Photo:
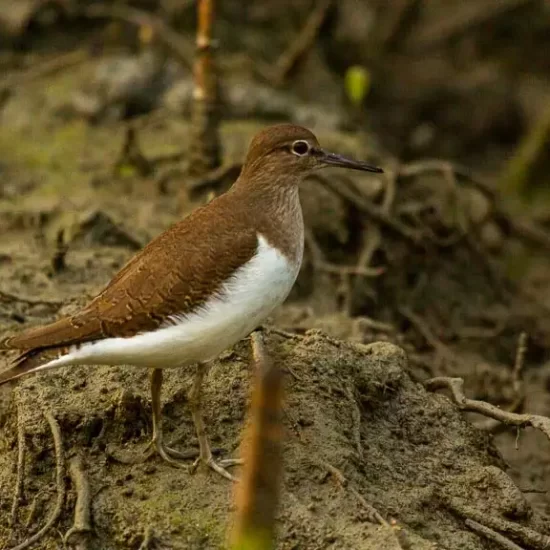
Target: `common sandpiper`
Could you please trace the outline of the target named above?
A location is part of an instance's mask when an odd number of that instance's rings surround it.
[[[163,369],[199,365],[190,398],[192,415],[199,443],[198,459],[226,478],[234,479],[225,467],[239,463],[237,459],[214,461],[206,433],[200,405],[201,389],[207,363],[256,329],[288,295],[298,275],[304,250],[304,227],[299,195],[299,184],[315,170],[329,166],[381,173],[382,169],[324,150],[310,130],[291,124],[280,124],[263,129],[252,140],[240,175],[229,191],[196,210],[151,241],[120,270],[101,293],[80,311],[49,324],[28,329],[0,341],[0,348],[19,351],[19,356],[0,375],[0,384],[34,372],[70,365],[132,365],[150,369],[153,425],[152,446],[165,461],[181,466],[185,455],[167,446],[163,439],[161,415],[161,392]]]

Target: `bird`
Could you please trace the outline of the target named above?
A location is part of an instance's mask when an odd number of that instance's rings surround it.
[[[65,366],[100,365],[127,365],[149,369],[152,412],[152,438],[149,447],[168,463],[181,467],[186,456],[165,444],[162,430],[161,393],[164,368],[197,368],[189,398],[191,412],[199,445],[199,454],[194,466],[202,463],[225,478],[235,479],[226,468],[240,463],[239,459],[215,460],[212,454],[201,409],[203,378],[211,361],[259,327],[288,296],[298,275],[304,252],[304,224],[299,194],[300,182],[317,170],[327,167],[338,167],[377,173],[384,172],[381,168],[325,150],[311,131],[298,125],[286,123],[265,127],[251,140],[240,174],[229,190],[200,207],[156,237],[125,264],[100,293],[79,311],[48,324],[29,328],[0,340],[0,349],[17,351],[18,355],[0,374],[0,385],[30,374]]]

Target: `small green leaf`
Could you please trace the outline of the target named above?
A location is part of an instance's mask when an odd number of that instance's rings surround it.
[[[136,168],[131,164],[122,164],[117,167],[118,176],[122,178],[129,178],[135,176],[137,172]]]
[[[346,93],[349,99],[355,106],[359,106],[364,100],[370,90],[371,82],[371,74],[364,66],[352,66],[347,69],[345,76],[345,87]]]

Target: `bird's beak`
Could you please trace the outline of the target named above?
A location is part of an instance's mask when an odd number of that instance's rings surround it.
[[[330,166],[336,166],[351,169],[379,173],[383,173],[383,170],[366,162],[352,159],[317,148],[314,154],[321,163]]]

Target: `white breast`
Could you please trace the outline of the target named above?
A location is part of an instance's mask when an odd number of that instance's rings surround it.
[[[249,334],[269,316],[273,309],[282,303],[288,295],[296,279],[301,262],[291,262],[277,249],[271,246],[262,235],[258,235],[258,247],[256,255],[248,262],[237,270],[216,296],[212,298],[198,310],[188,315],[176,315],[170,318],[164,326],[154,331],[140,334],[129,338],[111,338],[88,344],[43,366],[47,368],[71,364],[125,364],[160,368],[181,366],[211,359]]]

